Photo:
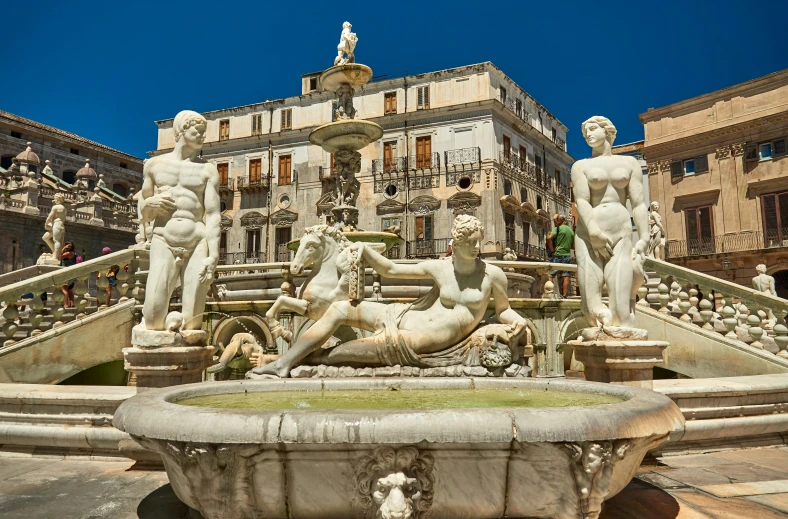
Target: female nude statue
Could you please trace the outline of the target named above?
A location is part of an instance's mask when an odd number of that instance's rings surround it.
[[[66,220],[66,209],[64,205],[64,197],[62,193],[56,193],[54,196],[54,204],[45,222],[46,233],[42,236],[42,240],[48,245],[51,250],[51,260],[61,261],[61,256],[64,243],[64,238],[65,232],[64,223]]]
[[[485,315],[490,297],[494,299],[498,320],[509,328],[509,333],[497,338],[515,345],[524,329],[526,321],[510,307],[507,296],[507,280],[501,268],[486,263],[477,257],[483,237],[483,228],[476,217],[461,214],[455,219],[452,231],[454,243],[452,257],[446,260],[430,260],[415,264],[396,264],[360,242],[353,243],[349,248],[358,252],[359,261],[364,261],[385,277],[411,279],[432,279],[436,286],[428,295],[411,304],[388,304],[366,301],[338,301],[331,304],[325,313],[278,361],[253,369],[254,373],[286,377],[292,368],[312,353],[310,363],[362,365],[366,366],[399,365],[421,366],[431,355],[438,354],[457,344],[470,335]],[[326,350],[320,348],[340,325],[350,325],[374,332],[372,336],[347,342]]]
[[[579,219],[576,236],[576,251],[579,283],[581,291],[581,309],[592,325],[634,327],[635,321],[635,294],[644,281],[642,263],[649,245],[648,213],[644,198],[641,167],[634,157],[613,155],[611,149],[617,130],[606,117],[595,116],[582,123],[582,133],[592,150],[592,158],[578,161],[572,166],[571,177]],[[630,215],[626,205],[628,199],[631,203],[632,214],[639,238],[633,249]],[[602,301],[602,289],[606,284],[609,297],[609,309]]]
[[[648,252],[648,256],[652,258],[661,260],[664,259],[665,237],[665,232],[660,213],[658,213],[660,206],[658,202],[655,201],[650,204],[651,211],[649,213],[650,238]]]

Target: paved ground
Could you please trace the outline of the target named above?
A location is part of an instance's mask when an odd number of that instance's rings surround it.
[[[641,468],[638,477],[620,494],[609,501],[601,519],[763,519],[788,518],[788,447],[784,448],[755,449],[698,455],[665,457]],[[164,472],[131,470],[132,462],[109,461],[82,461],[53,458],[19,458],[1,457],[0,462],[0,518],[7,519],[185,519],[188,510],[175,499]]]

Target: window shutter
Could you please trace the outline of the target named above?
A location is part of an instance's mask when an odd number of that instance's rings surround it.
[[[673,161],[670,166],[671,174],[671,178],[683,177],[684,173],[681,161]]]
[[[745,148],[745,153],[744,160],[747,162],[754,161],[758,161],[759,159],[757,148],[757,145],[747,145]]]
[[[422,107],[424,103],[423,95],[424,91],[424,87],[421,87],[417,89],[417,98],[418,96],[417,103],[418,107]]]
[[[786,138],[784,138],[773,141],[773,150],[774,156],[780,156],[786,154]]]
[[[700,227],[700,239],[710,239],[713,237],[712,220],[711,211],[711,207],[703,207],[698,210],[699,219]]]
[[[697,210],[693,208],[686,211],[687,240],[698,240],[698,233]]]
[[[698,173],[708,172],[708,155],[702,155],[694,158],[695,164],[695,172]]]

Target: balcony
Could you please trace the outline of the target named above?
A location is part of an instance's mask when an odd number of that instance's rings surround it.
[[[672,259],[720,254],[727,254],[735,252],[746,252],[781,248],[788,247],[788,233],[774,230],[763,232],[745,232],[728,234],[721,236],[689,240],[672,240],[666,242],[665,259]]]
[[[408,241],[406,245],[406,254],[408,258],[437,258],[445,255],[448,249],[450,238],[440,238],[442,239],[418,240]]]
[[[466,148],[450,150],[444,152],[444,161],[448,169],[449,165],[455,166],[469,164],[479,164],[481,160],[480,147],[472,147],[470,148]]]
[[[279,244],[276,248],[276,262],[288,262],[292,260],[293,252],[288,248],[287,244]]]
[[[551,258],[546,248],[524,243],[519,241],[507,240],[505,246],[511,249],[518,256],[518,260],[533,261],[547,261]]]
[[[236,180],[235,188],[242,191],[247,190],[262,190],[268,188],[268,180],[266,177],[260,176],[251,177],[247,176],[237,177]]]
[[[407,161],[410,170],[426,170],[433,169],[440,170],[440,154],[436,152],[435,153],[416,155],[410,156]]]
[[[220,176],[219,183],[219,192],[228,192],[234,189],[233,179],[228,177],[226,178],[221,178]]]
[[[518,105],[517,100],[513,99],[505,99],[501,101],[504,106],[519,119],[526,123],[530,124],[530,114],[523,109],[522,105]]]
[[[565,151],[566,150],[565,145],[565,140],[562,139],[556,136],[553,140],[557,147],[563,151]]]
[[[406,171],[408,165],[408,161],[407,157],[400,157],[396,158],[376,159],[372,159],[372,173],[397,173]]]

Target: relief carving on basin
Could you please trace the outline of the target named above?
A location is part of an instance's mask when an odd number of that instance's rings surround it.
[[[272,380],[187,385],[142,393],[123,403],[115,414],[114,425],[162,456],[173,488],[180,499],[207,518],[376,518],[537,517],[561,519],[597,519],[603,502],[622,490],[634,475],[645,454],[683,426],[683,418],[675,404],[663,395],[637,388],[567,380],[463,379]],[[615,397],[614,403],[582,406],[419,409],[309,409],[265,410],[192,407],[175,403],[189,398],[210,395],[239,395],[281,391],[328,392],[385,390],[379,394],[407,398],[408,390],[507,390],[507,396],[535,390]]]

